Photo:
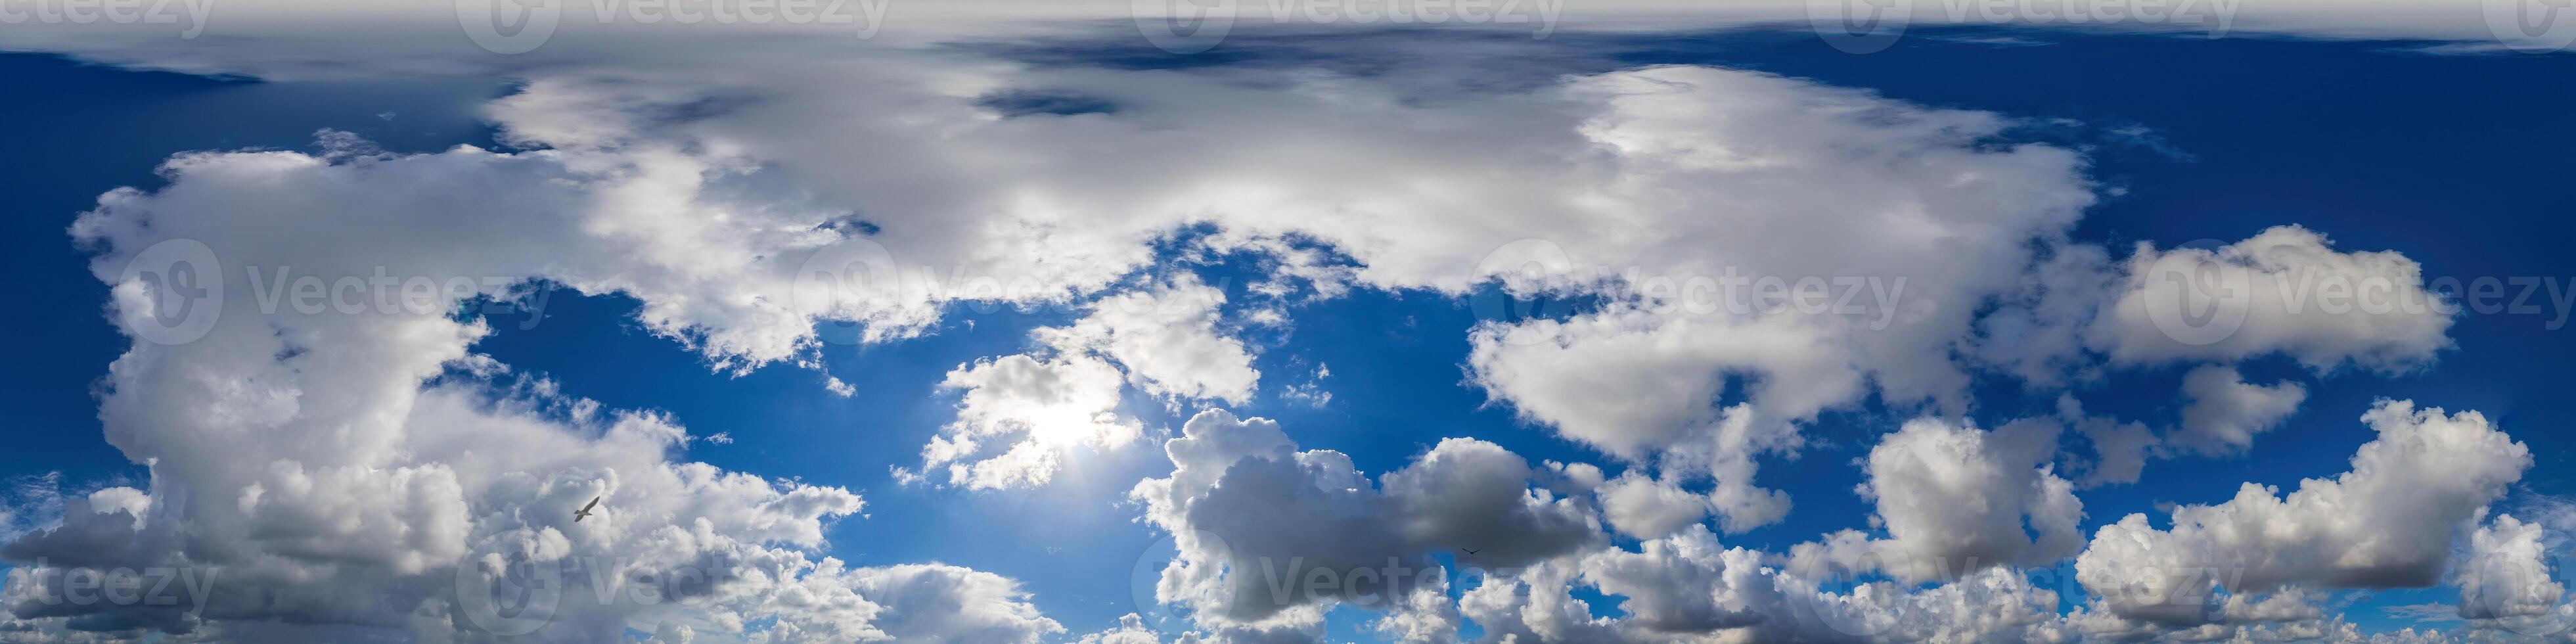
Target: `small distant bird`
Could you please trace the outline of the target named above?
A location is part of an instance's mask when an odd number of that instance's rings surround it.
[[[582,519],[592,515],[591,511],[600,502],[600,497],[595,496],[587,505],[579,509],[574,514],[576,524]]]
[[[1479,550],[1467,549],[1461,548],[1462,551],[1470,555],[1474,555],[1480,552]]]

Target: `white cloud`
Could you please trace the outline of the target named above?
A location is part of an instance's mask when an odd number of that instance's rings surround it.
[[[1127,445],[1143,438],[1141,425],[1119,412],[1121,379],[1115,366],[1086,354],[1052,358],[1012,355],[960,367],[948,375],[941,387],[965,390],[956,418],[923,448],[924,469],[928,472],[946,471],[944,483],[978,489],[1025,487],[1046,484],[1077,449],[1104,450]]]
[[[2268,386],[2245,383],[2234,367],[2204,366],[2187,373],[2182,383],[2182,396],[2188,401],[2181,414],[2181,426],[2166,439],[2166,443],[2188,451],[2219,454],[2241,453],[2250,447],[2256,435],[2277,427],[2296,411],[2306,395],[2305,388],[2297,383],[2285,381]]]
[[[876,633],[865,601],[819,604],[783,600],[823,571],[813,560],[827,525],[864,507],[856,493],[730,472],[678,457],[689,435],[672,417],[602,409],[470,351],[491,330],[479,319],[453,316],[459,299],[516,297],[532,278],[637,296],[644,325],[701,349],[718,368],[740,368],[793,354],[810,341],[810,320],[792,306],[785,272],[756,259],[828,238],[781,221],[814,214],[788,206],[717,205],[692,192],[731,170],[661,148],[639,146],[616,162],[569,150],[504,155],[465,147],[427,155],[380,155],[336,143],[324,156],[268,151],[179,155],[164,167],[169,184],[153,192],[115,190],[75,223],[73,234],[97,252],[92,271],[117,292],[115,321],[135,342],[110,367],[100,413],[110,444],[148,469],[151,480],[114,512],[72,512],[6,546],[11,562],[205,570],[215,585],[178,606],[80,606],[46,615],[41,626],[202,632],[209,638],[267,641],[470,638],[493,626],[490,599],[452,589],[491,583],[510,565],[596,572],[606,582],[730,571],[738,575],[696,587],[705,602],[565,602],[529,639],[590,642],[677,621],[697,636],[749,637],[745,624],[773,616],[781,627]],[[150,313],[173,300],[156,300],[123,270],[146,249],[171,239],[192,239],[213,251],[201,275],[226,287],[196,304],[221,313],[195,342],[155,342]],[[356,287],[315,302],[296,294],[305,278],[325,288]],[[617,592],[571,573],[564,592]],[[571,511],[599,496],[599,514],[575,524]]]
[[[2382,401],[2361,417],[2379,436],[2356,451],[2351,470],[2332,479],[2308,479],[2286,497],[2273,488],[2248,483],[2226,504],[2182,506],[2173,510],[2171,529],[2154,529],[2142,513],[2101,528],[2076,563],[2078,579],[2121,617],[2188,626],[2206,620],[2198,603],[2171,600],[2205,596],[2209,584],[2222,584],[2235,593],[2265,593],[2291,586],[2326,588],[2426,587],[2438,581],[2451,552],[2453,536],[2503,493],[2533,463],[2528,449],[2492,427],[2484,416],[2473,411],[2445,415],[2439,408],[2417,410],[2410,401]],[[2203,574],[2214,569],[2224,577],[2214,580]]]
[[[1182,277],[1166,284],[1105,297],[1088,305],[1089,314],[1067,326],[1041,328],[1032,333],[1040,347],[1032,352],[963,365],[948,375],[941,388],[964,390],[957,417],[924,447],[924,471],[947,470],[944,483],[983,490],[1045,485],[1081,449],[1104,452],[1131,444],[1144,436],[1139,422],[1121,411],[1123,382],[1178,404],[1188,400],[1213,399],[1239,403],[1249,399],[1258,376],[1243,343],[1217,329],[1222,292],[1199,283],[1194,277]],[[927,474],[899,468],[893,474],[905,482],[923,480]]]
[[[1067,328],[1039,330],[1040,338],[1061,351],[1090,350],[1116,361],[1143,392],[1180,399],[1206,399],[1241,404],[1249,399],[1259,378],[1244,343],[1219,329],[1223,293],[1185,274],[1170,283],[1101,298],[1090,304],[1090,314]]]
[[[911,564],[855,570],[851,582],[857,593],[882,607],[873,624],[897,641],[926,641],[1019,643],[1039,641],[1041,637],[1065,631],[1059,624],[1038,614],[1016,582],[1002,576],[955,566]]]
[[[1530,420],[1627,460],[1660,465],[1669,479],[1711,478],[1718,486],[1710,499],[1730,532],[1775,522],[1789,508],[1786,496],[1752,486],[1755,456],[1797,448],[1797,425],[1873,391],[1900,403],[1930,400],[1962,405],[1967,377],[1948,357],[1979,302],[2015,285],[2032,242],[2056,236],[2092,198],[2074,154],[2045,146],[1978,147],[1975,141],[1998,133],[2010,122],[1988,113],[1925,109],[1860,94],[1698,69],[1660,68],[1604,76],[1578,85],[1586,93],[1613,97],[1582,131],[1628,164],[1612,195],[1632,201],[1606,221],[1636,221],[1654,232],[1638,237],[1556,235],[1545,248],[1575,279],[1592,269],[1630,294],[1590,313],[1486,327],[1477,333],[1470,361],[1477,382]],[[1767,284],[1776,298],[1804,280],[1831,307],[1781,306],[1758,295]],[[1687,214],[1664,208],[1695,203]]]
[[[2144,424],[2136,422],[2123,422],[2111,417],[2086,415],[2079,402],[2070,394],[2061,394],[2057,404],[2057,418],[2073,427],[2077,434],[2085,438],[2095,453],[2091,460],[2074,460],[2083,475],[2078,481],[2078,487],[2087,488],[2110,484],[2137,483],[2142,473],[2150,450],[2160,445],[2163,440]]]
[[[1135,613],[1129,613],[1120,617],[1118,625],[1098,632],[1085,634],[1075,644],[1162,644],[1161,636],[1144,622],[1142,617]]]
[[[2126,262],[2112,301],[2087,331],[2087,345],[2122,363],[2150,363],[2183,360],[2227,361],[2275,353],[2286,354],[2321,374],[2347,364],[2385,372],[2403,371],[2429,363],[2439,351],[2452,346],[2446,334],[2456,308],[2439,294],[2427,291],[2419,264],[2393,251],[2337,252],[2323,235],[2298,226],[2278,226],[2236,243],[2213,249],[2183,248],[2160,251],[2142,243]]]
[[[1530,486],[1534,472],[1523,459],[1487,442],[1451,438],[1373,484],[1341,453],[1326,450],[1298,451],[1273,421],[1212,410],[1195,415],[1165,447],[1175,470],[1171,477],[1141,481],[1130,494],[1145,506],[1145,522],[1173,536],[1181,552],[1157,581],[1157,600],[1187,606],[1201,626],[1265,631],[1319,627],[1323,608],[1340,602],[1401,611],[1387,627],[1409,633],[1443,617],[1415,595],[1427,584],[1438,583],[1444,569],[1427,554],[1450,550],[1463,565],[1517,566],[1561,556],[1603,537],[1589,507]],[[1318,587],[1306,584],[1309,575],[1322,575],[1334,582]]]
[[[1795,569],[1805,572],[1881,570],[1907,583],[1953,579],[1988,567],[2042,566],[2073,554],[2084,545],[2079,523],[2084,514],[2070,482],[2056,476],[2046,463],[2055,452],[2060,427],[2048,420],[2025,419],[1990,432],[1933,418],[1911,420],[1872,449],[1865,464],[1868,478],[1859,491],[1875,501],[1875,521],[1890,535],[1885,539],[1868,539],[1855,530],[1834,534],[1822,543],[1797,546]]]
[[[1919,588],[1881,581],[1836,588],[1766,565],[1769,556],[1754,550],[1721,547],[1705,526],[1694,525],[1672,536],[1642,541],[1636,551],[1608,547],[1505,575],[1490,575],[1460,598],[1460,611],[1486,629],[1485,641],[1667,642],[1671,641],[2046,641],[2040,634],[2063,626],[2055,614],[2056,595],[2008,568],[1988,568],[1947,584]],[[1596,618],[1589,603],[1573,596],[1571,590],[1585,585],[1613,597],[1624,617]]]
[[[2576,603],[2568,603],[2565,585],[2556,578],[2567,545],[2562,537],[2553,539],[2541,522],[2524,522],[2509,514],[2497,516],[2490,524],[2470,530],[2465,548],[2447,580],[2460,591],[2455,614],[2488,629],[2527,636],[2563,635],[2576,626]]]
[[[1632,471],[1609,481],[1598,489],[1605,519],[1623,534],[1643,539],[1659,538],[1701,521],[1709,514],[1708,500],[1704,497],[1681,489],[1677,486]]]

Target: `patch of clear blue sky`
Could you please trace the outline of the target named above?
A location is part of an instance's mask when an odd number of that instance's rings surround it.
[[[1739,32],[1681,37],[1557,38],[1541,45],[1598,58],[1574,67],[1683,63],[1744,67],[1877,91],[1892,98],[2033,119],[2012,137],[2086,148],[2107,196],[2078,226],[2077,238],[2116,245],[2241,239],[2271,224],[2300,223],[2330,235],[2343,250],[2400,250],[2434,276],[2576,278],[2566,185],[2576,128],[2563,111],[2576,101],[2576,56],[2439,56],[2401,51],[2404,44],[2025,32],[2024,47],[1911,36],[1882,54],[1846,56],[1802,32]],[[1134,567],[1155,541],[1119,501],[1130,484],[1169,469],[1152,449],[1078,462],[1047,489],[994,493],[896,486],[887,468],[918,463],[919,446],[952,415],[954,395],[934,391],[941,375],[963,362],[1022,351],[1029,328],[1065,321],[1063,312],[960,312],[928,337],[893,345],[828,347],[828,372],[858,388],[848,399],[824,392],[821,374],[781,365],[740,377],[711,373],[700,359],[631,322],[632,301],[556,294],[533,329],[507,323],[478,349],[613,407],[669,410],[697,434],[730,433],[736,443],[693,445],[685,456],[729,468],[864,491],[869,515],[836,525],[832,554],[861,566],[937,560],[1021,578],[1042,608],[1078,635],[1140,608]],[[490,141],[470,108],[509,89],[493,81],[254,83],[86,66],[47,56],[0,53],[0,118],[17,126],[0,160],[0,194],[9,194],[0,242],[17,307],[0,324],[19,343],[0,394],[11,417],[0,476],[63,472],[67,489],[134,483],[142,473],[101,440],[91,389],[124,343],[103,318],[105,292],[62,230],[105,189],[157,184],[150,170],[173,151],[251,147],[305,148],[318,127],[355,131],[399,152]],[[1372,475],[1399,466],[1443,437],[1476,435],[1531,458],[1612,463],[1514,419],[1464,382],[1465,331],[1476,319],[1463,303],[1429,294],[1365,292],[1291,308],[1288,328],[1256,334],[1262,393],[1237,412],[1278,418],[1302,447],[1343,450]],[[2392,377],[2346,372],[2318,378],[2276,358],[2246,365],[2250,381],[2307,381],[2311,397],[2285,428],[2263,435],[2246,458],[2152,461],[2144,484],[2086,492],[2087,528],[2165,504],[2221,502],[2243,481],[2285,486],[2343,471],[2354,448],[2372,436],[2355,418],[2378,396],[2486,413],[2532,447],[2537,461],[2517,495],[2576,493],[2567,472],[2571,335],[2544,315],[2464,315],[2450,333],[2459,346],[2429,370]],[[1823,418],[1799,462],[1768,462],[1759,481],[1791,492],[1799,505],[1785,522],[1724,541],[1773,550],[1866,521],[1852,460],[1903,419],[1875,402]],[[1139,66],[1304,63],[1280,53],[1323,51],[1245,37],[1208,57],[1175,58],[1139,46],[1057,43],[1021,52],[1030,57]],[[2176,418],[2177,367],[2124,373],[2077,390],[2090,410],[2166,426]],[[1987,426],[2046,411],[2053,394],[2025,397],[2008,380],[1980,381],[1976,417]],[[2359,598],[2346,614],[2370,631],[2408,626],[2379,607],[2449,599],[2446,591],[2397,591]],[[1331,404],[1317,409],[1277,394],[1328,364]],[[1250,267],[1234,262],[1190,267],[1243,302]],[[1127,406],[1153,431],[1175,428],[1186,415],[1138,397]],[[1369,639],[1358,614],[1334,612],[1334,639]],[[1416,29],[1385,38],[1449,38]],[[2148,127],[2153,145],[2118,132]],[[1366,71],[1355,58],[1319,60]]]

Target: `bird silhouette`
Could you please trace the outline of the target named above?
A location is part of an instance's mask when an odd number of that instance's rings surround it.
[[[587,505],[577,510],[574,514],[576,524],[582,519],[592,515],[591,511],[600,502],[600,497],[595,496]]]
[[[1470,555],[1474,555],[1480,552],[1479,550],[1465,549],[1461,548],[1462,551]]]

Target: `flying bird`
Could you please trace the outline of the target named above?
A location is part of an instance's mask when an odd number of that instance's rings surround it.
[[[600,502],[600,497],[596,496],[585,506],[577,510],[574,514],[576,524],[582,519],[592,515],[591,511]]]
[[[1474,555],[1481,551],[1477,550],[1467,549],[1461,548],[1461,550],[1467,554]]]

